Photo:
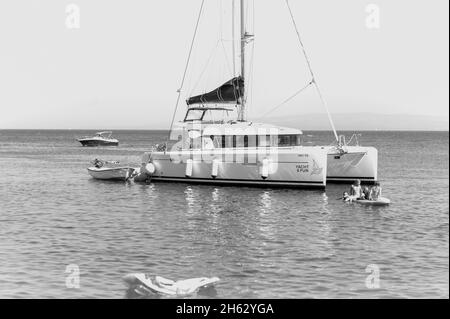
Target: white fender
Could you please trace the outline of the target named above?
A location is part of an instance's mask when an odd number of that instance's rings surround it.
[[[211,176],[214,178],[216,178],[218,175],[220,160],[216,159],[215,158],[212,162],[212,169]]]
[[[186,177],[190,177],[192,176],[193,168],[193,160],[191,159],[187,159],[186,164],[186,169],[185,173]]]
[[[261,171],[260,173],[262,178],[264,179],[268,178],[269,174],[269,169],[270,163],[269,159],[266,158],[262,160]]]
[[[150,175],[153,175],[156,169],[154,164],[152,163],[147,163],[144,168],[146,173]]]

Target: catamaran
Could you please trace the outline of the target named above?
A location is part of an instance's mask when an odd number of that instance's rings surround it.
[[[302,130],[263,123],[258,123],[248,120],[246,114],[247,93],[246,46],[254,40],[254,35],[249,33],[246,27],[246,0],[232,0],[233,23],[235,13],[239,15],[239,47],[240,55],[239,60],[233,47],[233,63],[240,64],[240,73],[217,88],[206,93],[189,97],[186,102],[187,110],[184,119],[174,125],[175,114],[179,104],[189,62],[205,0],[203,0],[200,9],[190,51],[170,128],[170,140],[178,141],[169,148],[166,144],[154,148],[143,155],[141,174],[154,181],[200,183],[220,185],[244,185],[253,186],[325,188],[327,181],[344,182],[359,179],[363,182],[370,183],[377,180],[377,150],[372,147],[352,146],[347,143],[344,136],[338,135],[324,99],[320,90],[304,47],[288,0],[286,2],[288,9],[311,75],[311,80],[306,87],[313,86],[324,105],[335,137],[335,144],[327,146],[312,146],[303,144]],[[235,1],[239,1],[240,6],[235,6]]]

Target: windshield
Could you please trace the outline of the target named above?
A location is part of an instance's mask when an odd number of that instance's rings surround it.
[[[203,110],[188,110],[187,115],[186,113],[185,121],[191,121],[202,120],[203,116],[205,111]]]
[[[207,108],[201,109],[197,108],[189,109],[186,114],[184,121],[199,121],[217,123],[222,123],[226,121],[234,119],[236,117],[234,113],[235,110],[226,108],[222,108],[218,107],[219,108]]]

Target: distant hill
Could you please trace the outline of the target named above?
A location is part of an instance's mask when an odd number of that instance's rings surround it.
[[[331,114],[337,130],[356,130],[360,131],[369,130],[397,130],[440,131],[449,131],[449,125],[448,117],[428,116],[401,114],[385,114],[363,113],[353,113],[345,114],[342,113],[338,114]],[[304,130],[329,130],[330,126],[326,114],[304,114],[306,115],[280,116],[269,116],[263,119],[254,118],[254,122],[259,121],[285,126],[298,128]]]

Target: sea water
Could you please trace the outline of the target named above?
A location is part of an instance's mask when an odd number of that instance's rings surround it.
[[[363,146],[375,146],[379,152],[379,174],[384,196],[391,199],[392,205],[385,207],[373,207],[344,203],[337,199],[349,185],[329,185],[325,190],[268,189],[240,187],[224,187],[166,183],[144,184],[98,181],[91,178],[86,169],[94,158],[115,160],[139,167],[141,154],[156,143],[164,142],[168,133],[155,131],[116,131],[115,135],[120,141],[120,147],[83,148],[74,138],[94,132],[65,130],[0,130],[0,298],[135,298],[120,279],[125,275],[134,272],[145,272],[176,280],[205,276],[218,276],[221,280],[207,297],[224,298],[312,298],[449,297],[449,145],[448,132],[363,132],[360,141]],[[306,145],[327,145],[334,139],[329,132],[305,132]]]

